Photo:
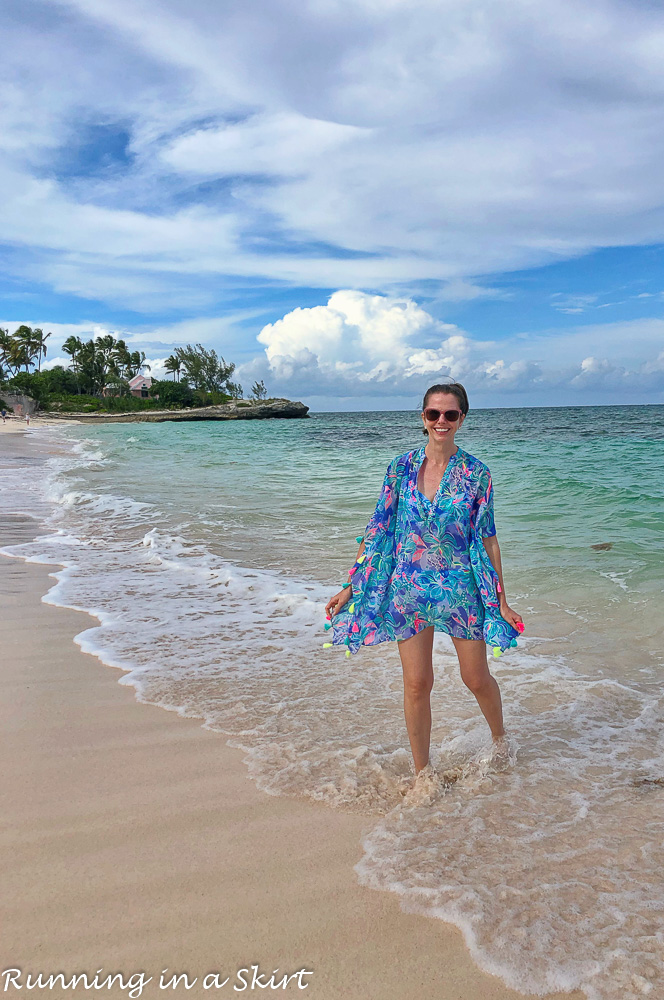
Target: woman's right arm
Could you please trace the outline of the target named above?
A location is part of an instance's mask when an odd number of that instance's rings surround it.
[[[341,590],[328,601],[325,610],[328,617],[336,615],[339,612],[352,596],[352,588],[350,584]],[[358,550],[355,562],[360,558],[364,551],[365,547],[364,538],[362,538]]]

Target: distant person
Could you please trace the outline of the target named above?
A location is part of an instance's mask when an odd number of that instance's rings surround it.
[[[333,628],[333,645],[346,644],[347,653],[356,653],[362,645],[372,645],[385,641],[397,641],[403,670],[405,716],[416,774],[429,767],[431,720],[430,695],[434,680],[432,657],[434,630],[449,633],[458,657],[462,680],[474,695],[490,728],[493,740],[505,750],[502,704],[498,685],[488,669],[486,643],[498,654],[512,645],[523,628],[523,620],[507,603],[494,518],[492,479],[487,466],[455,444],[455,436],[470,409],[466,392],[460,383],[432,385],[424,396],[421,415],[427,445],[393,458],[388,467],[379,499],[361,542],[349,581],[325,606]]]
[[[28,411],[25,416],[26,425],[29,426],[30,424],[30,415]]]
[[[3,424],[7,421],[6,420],[7,411],[3,408],[1,411],[2,418]]]

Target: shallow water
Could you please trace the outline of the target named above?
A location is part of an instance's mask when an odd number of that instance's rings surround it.
[[[461,926],[477,963],[516,988],[538,993],[580,987],[592,998],[663,997],[664,943],[661,828],[664,817],[664,703],[662,692],[662,554],[664,547],[664,406],[473,411],[459,435],[459,444],[491,466],[496,492],[496,517],[508,596],[528,626],[518,648],[491,663],[502,693],[513,755],[510,761],[491,760],[489,733],[474,700],[460,681],[453,648],[446,636],[436,636],[433,755],[439,778],[404,799],[412,772],[402,709],[401,669],[395,643],[364,649],[347,661],[340,650],[322,650],[324,606],[351,564],[391,457],[424,443],[417,414],[317,414],[306,420],[230,423],[136,424],[59,428],[52,438],[66,439],[75,452],[51,457],[48,477],[38,465],[3,469],[3,509],[34,510],[49,527],[33,544],[13,548],[15,554],[65,564],[49,601],[92,611],[101,622],[78,637],[81,646],[127,671],[120,682],[134,685],[139,698],[204,720],[243,749],[250,774],[267,793],[298,795],[376,816],[357,875],[365,883],[399,892],[404,906]]]

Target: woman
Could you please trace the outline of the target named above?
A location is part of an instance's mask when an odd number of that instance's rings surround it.
[[[507,603],[494,521],[492,481],[488,467],[455,444],[455,436],[470,409],[466,392],[459,382],[429,387],[424,397],[421,416],[427,445],[394,458],[388,467],[378,503],[362,539],[348,584],[327,603],[326,612],[332,622],[333,642],[325,645],[346,644],[348,657],[362,646],[396,639],[403,669],[405,716],[416,774],[429,764],[431,720],[430,695],[433,684],[432,648],[435,629],[449,633],[456,649],[463,681],[473,693],[496,741],[505,737],[499,688],[488,667],[485,644],[493,646],[495,656],[513,644],[524,626],[521,618]]]

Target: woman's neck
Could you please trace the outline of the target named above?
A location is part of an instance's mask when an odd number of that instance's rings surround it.
[[[446,466],[452,456],[456,452],[457,448],[453,437],[449,440],[438,441],[434,440],[429,436],[428,442],[425,446],[425,454],[429,462],[433,465]]]

